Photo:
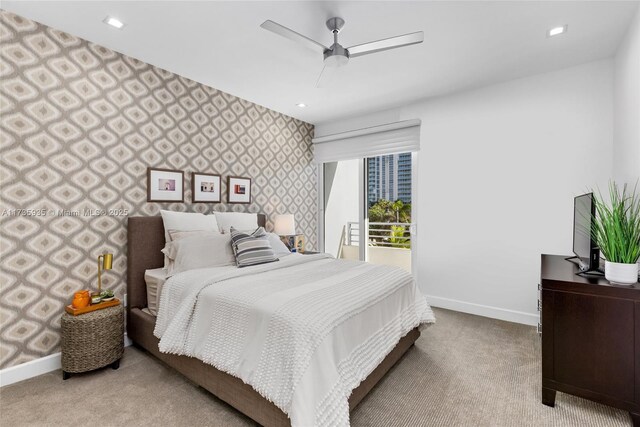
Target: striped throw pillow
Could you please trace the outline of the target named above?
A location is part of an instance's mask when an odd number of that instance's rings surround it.
[[[259,227],[253,232],[249,234],[245,232],[236,230],[232,226],[230,229],[231,239],[231,243],[236,259],[237,268],[279,261],[267,238],[267,234],[263,227]]]

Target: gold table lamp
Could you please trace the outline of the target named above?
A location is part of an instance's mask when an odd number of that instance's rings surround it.
[[[98,294],[102,293],[101,292],[101,278],[102,270],[111,270],[112,268],[113,254],[109,253],[105,253],[98,256]]]

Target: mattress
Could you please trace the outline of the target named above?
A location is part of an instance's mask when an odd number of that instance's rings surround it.
[[[155,269],[150,269],[145,271],[144,280],[145,278],[147,293],[147,308],[149,313],[157,317],[158,306],[163,285],[167,279],[167,272],[165,268],[157,268]]]

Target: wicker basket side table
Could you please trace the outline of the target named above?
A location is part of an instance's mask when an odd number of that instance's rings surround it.
[[[61,361],[64,380],[68,379],[72,373],[79,373],[94,370],[109,365],[114,369],[118,369],[120,360],[124,351],[124,307],[120,305],[99,310],[75,316],[64,312],[61,318],[61,330],[62,334],[61,345]]]

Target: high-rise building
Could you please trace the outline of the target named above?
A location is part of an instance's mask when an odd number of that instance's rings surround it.
[[[400,200],[406,203],[411,203],[411,153],[398,154],[378,156],[368,159],[368,200],[370,206],[381,199],[393,201]]]

